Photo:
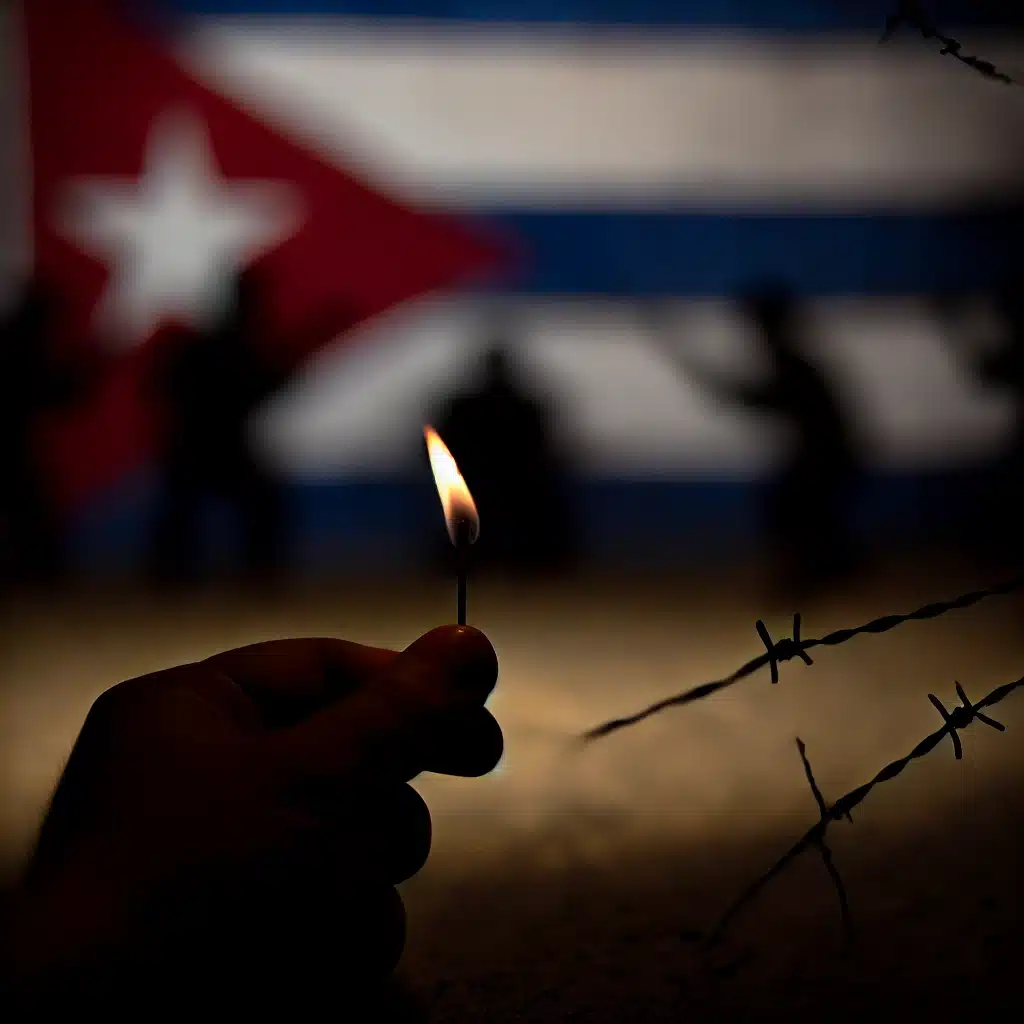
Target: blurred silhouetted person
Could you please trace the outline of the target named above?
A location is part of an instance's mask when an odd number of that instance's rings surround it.
[[[481,519],[481,535],[471,554],[475,566],[494,568],[508,574],[543,574],[569,569],[577,553],[577,531],[569,497],[567,474],[556,434],[554,409],[540,398],[531,394],[513,365],[505,339],[499,336],[487,347],[476,376],[467,389],[446,401],[431,422],[450,450],[471,491]]]
[[[982,355],[965,358],[970,369],[985,386],[1008,396],[1015,407],[1013,425],[1004,447],[995,460],[985,493],[972,509],[968,520],[969,538],[982,555],[994,558],[1001,564],[1008,560],[1018,564],[1024,561],[1024,539],[1021,528],[1024,505],[1024,277],[1017,276],[1004,281],[994,294],[996,310],[1005,328],[1005,339],[1001,346]]]
[[[194,578],[201,546],[202,514],[210,499],[220,499],[232,509],[240,529],[245,569],[254,580],[271,582],[283,567],[284,525],[282,493],[273,475],[263,466],[248,437],[251,414],[281,385],[282,375],[271,366],[260,343],[262,323],[259,279],[250,267],[237,278],[227,311],[213,329],[169,340],[155,360],[154,385],[163,416],[162,456],[163,494],[158,511],[150,567],[157,582],[178,583]]]
[[[66,555],[59,517],[48,493],[38,451],[38,429],[46,415],[67,405],[76,398],[86,382],[56,350],[57,322],[60,311],[60,297],[48,283],[35,278],[28,283],[7,315],[0,322],[0,495],[0,516],[3,532],[3,567],[6,578],[15,583],[50,584],[59,581],[67,571]]]
[[[772,487],[767,513],[767,527],[774,551],[783,561],[783,586],[797,597],[837,579],[854,567],[854,556],[844,521],[857,463],[855,447],[840,400],[822,372],[806,360],[799,350],[796,300],[785,287],[772,283],[748,290],[740,299],[742,310],[757,330],[770,363],[768,378],[759,384],[739,384],[714,378],[686,359],[685,370],[718,396],[753,409],[771,413],[789,430],[792,446],[786,463]]]

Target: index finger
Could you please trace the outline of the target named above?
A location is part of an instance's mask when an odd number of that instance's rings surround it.
[[[296,725],[269,737],[271,749],[285,778],[296,782],[333,783],[379,776],[410,779],[424,769],[431,735],[451,714],[483,705],[497,681],[498,665],[493,647],[482,632],[467,626],[445,626],[428,632],[402,652],[383,670],[349,695]]]
[[[227,676],[256,704],[270,725],[283,724],[316,710],[352,692],[366,679],[378,675],[389,667],[400,652],[328,637],[312,637],[266,641],[216,654],[200,663],[205,667]]]

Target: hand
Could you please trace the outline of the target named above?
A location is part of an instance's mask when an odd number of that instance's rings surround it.
[[[383,978],[395,967],[404,943],[404,910],[395,886],[423,867],[432,836],[428,809],[407,782],[423,770],[473,777],[490,772],[502,755],[502,731],[483,706],[497,679],[497,660],[488,639],[471,627],[446,626],[430,631],[401,653],[330,639],[300,639],[265,642],[119,684],[100,696],[91,709],[54,795],[9,926],[11,972],[36,999],[42,991],[124,993],[128,980],[152,991],[222,991],[236,1003],[248,991],[263,999],[269,982],[292,991],[329,981],[335,1006],[344,985]]]

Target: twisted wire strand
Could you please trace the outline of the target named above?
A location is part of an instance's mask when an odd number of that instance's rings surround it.
[[[925,756],[949,735],[957,759],[962,759],[962,746],[957,732],[977,720],[999,731],[1005,731],[1005,726],[982,713],[983,709],[996,705],[1024,684],[1023,677],[998,687],[976,703],[971,703],[959,683],[955,686],[962,703],[948,712],[935,695],[929,694],[929,698],[943,716],[943,726],[924,738],[905,756],[887,764],[868,782],[847,793],[829,806],[825,806],[823,799],[819,800],[820,819],[766,871],[747,886],[719,919],[703,941],[709,945],[716,943],[727,927],[744,908],[750,904],[763,888],[803,852],[812,847],[821,848],[830,825],[843,816],[850,819],[850,812],[867,798],[875,787],[901,774],[910,763]],[[841,905],[844,915],[844,924],[848,922],[849,909],[842,889]],[[820,796],[816,784],[811,783],[817,800]],[[810,778],[810,768],[805,758],[805,770]],[[839,878],[836,870],[833,881]]]
[[[676,695],[663,699],[632,715],[613,719],[587,731],[581,738],[586,743],[638,723],[669,708],[681,706],[703,699],[752,675],[764,667],[769,665],[772,684],[778,682],[778,664],[798,656],[807,664],[813,663],[806,651],[823,646],[839,646],[862,634],[881,634],[909,622],[933,619],[954,611],[967,608],[993,597],[1005,595],[1024,589],[1024,574],[999,584],[962,594],[949,600],[927,604],[909,613],[882,616],[860,626],[836,630],[820,638],[800,639],[800,614],[794,616],[793,636],[773,642],[762,619],[757,621],[756,628],[766,648],[766,652],[751,660],[724,678],[707,682]]]
[[[941,44],[940,55],[949,55],[987,78],[1010,85],[1022,85],[1020,81],[997,69],[991,61],[962,53],[962,44],[957,40],[939,31],[926,14],[919,0],[901,0],[897,11],[887,18],[885,29],[878,42],[885,43],[894,36],[900,28],[907,26],[917,30],[925,40],[936,40]]]

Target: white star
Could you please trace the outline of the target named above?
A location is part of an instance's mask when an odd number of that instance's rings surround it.
[[[58,211],[59,225],[68,237],[106,262],[111,270],[110,280],[97,312],[102,333],[118,349],[143,343],[164,320],[174,317],[199,327],[207,326],[222,310],[232,278],[254,257],[294,233],[301,221],[299,196],[282,182],[224,179],[219,175],[203,122],[189,113],[177,112],[158,118],[150,132],[141,179],[105,178],[71,182],[65,207]]]

